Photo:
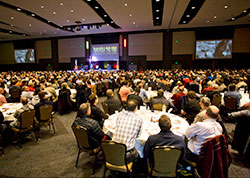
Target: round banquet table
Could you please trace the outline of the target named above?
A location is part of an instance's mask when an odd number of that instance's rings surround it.
[[[183,137],[184,138],[185,133],[189,125],[187,121],[184,119],[176,115],[169,113],[159,111],[155,111],[153,112],[150,110],[146,110],[146,108],[145,107],[141,107],[141,109],[137,111],[136,110],[136,114],[142,118],[143,122],[141,130],[139,136],[136,140],[136,144],[135,147],[139,153],[140,157],[144,158],[143,157],[143,151],[144,145],[150,135],[158,134],[160,131],[160,129],[158,125],[158,121],[160,117],[162,114],[166,114],[171,120],[172,128],[171,126],[171,131],[175,134]],[[103,129],[104,133],[108,135],[112,138],[114,131],[115,133],[116,123],[116,118],[118,117],[119,113],[112,114],[114,115],[109,116],[109,118],[104,121]]]
[[[23,106],[22,103],[6,103],[4,104],[0,107],[0,109],[4,117],[4,121],[6,122],[7,121],[14,121],[17,119],[13,116],[16,111],[17,110],[21,108]]]

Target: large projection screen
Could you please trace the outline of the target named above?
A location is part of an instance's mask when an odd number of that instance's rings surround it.
[[[119,60],[119,44],[117,43],[113,43],[111,44],[96,44],[91,46],[91,55],[92,61],[115,61]]]

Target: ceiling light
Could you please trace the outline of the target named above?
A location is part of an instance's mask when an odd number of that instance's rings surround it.
[[[156,0],[156,2],[159,2],[161,0]]]
[[[21,11],[21,9],[19,8],[16,9],[19,11]]]
[[[53,12],[54,16],[56,13],[57,12]]]
[[[45,32],[46,32],[46,30],[42,30]]]
[[[106,13],[104,16],[105,17],[107,17]]]
[[[225,5],[224,8],[227,9],[228,7],[228,5]]]
[[[12,20],[15,18],[12,16],[11,19]]]
[[[56,34],[57,34],[57,32],[53,32]]]
[[[111,23],[114,23],[112,20]]]
[[[87,0],[89,2],[92,0]]]
[[[186,17],[190,17],[190,15],[186,15]]]
[[[211,21],[207,20],[207,24],[208,23]]]
[[[72,8],[71,10],[72,14],[74,11]]]
[[[194,6],[192,7],[191,8],[191,9],[195,9],[195,6]]]
[[[138,25],[135,26],[138,27]]]
[[[69,23],[69,20],[67,20],[67,23]]]
[[[36,16],[34,15],[36,14],[31,14],[32,17]]]
[[[128,15],[131,17],[132,15],[133,14]]]
[[[60,30],[58,27],[57,30]]]
[[[42,35],[42,32],[39,32],[40,35]]]
[[[215,15],[214,18],[215,19],[218,17]]]
[[[156,17],[156,19],[159,19],[159,17]]]
[[[108,26],[109,26],[109,24],[105,24]]]
[[[183,21],[184,25],[186,22],[187,21]]]
[[[95,9],[98,9],[100,7],[96,6],[95,5]]]
[[[246,13],[247,11],[248,10],[244,10],[243,13]]]
[[[133,22],[133,24],[136,24],[136,22]]]
[[[44,7],[42,4],[41,6],[42,10]]]
[[[29,24],[30,27],[33,25]]]
[[[82,21],[85,21],[85,19],[82,19]]]
[[[12,33],[12,31],[9,31],[9,33]]]
[[[128,6],[128,4],[125,4],[123,5]]]
[[[26,34],[23,34],[23,36],[26,36]]]
[[[10,24],[11,27],[13,27],[13,24]]]
[[[156,12],[157,12],[161,11],[157,9]]]
[[[235,19],[234,17],[231,18],[233,22]]]
[[[51,21],[48,21],[49,24]]]
[[[60,3],[61,6],[63,6],[63,3]]]

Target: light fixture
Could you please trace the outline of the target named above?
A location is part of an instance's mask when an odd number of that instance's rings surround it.
[[[214,18],[215,19],[218,17],[215,15]]]
[[[190,15],[186,15],[186,17],[190,17]]]
[[[34,15],[36,14],[31,14],[32,17],[36,16]]]
[[[30,27],[33,25],[29,24]]]
[[[161,11],[157,9],[156,12],[157,12]]]
[[[72,14],[74,11],[72,8],[71,10]]]
[[[207,24],[208,23],[211,21],[207,20]]]
[[[131,17],[132,15],[133,14],[128,15]]]
[[[10,24],[11,27],[13,27],[13,24]]]
[[[88,51],[89,47],[89,41],[86,41],[86,48]]]
[[[57,32],[53,32],[56,34],[57,34]]]
[[[112,20],[111,23],[114,23]]]
[[[12,33],[12,31],[9,31],[9,33]]]
[[[42,10],[44,7],[42,4],[41,6]]]
[[[161,0],[156,0],[156,2],[159,2]]]
[[[100,7],[96,6],[95,5],[95,9],[98,9]]]
[[[87,0],[89,2],[92,0]]]
[[[82,21],[85,21],[85,19],[82,19]]]
[[[53,12],[54,16],[56,13],[57,12]]]
[[[106,13],[104,16],[105,17],[107,17]]]
[[[156,19],[159,19],[159,17],[156,17]]]
[[[184,25],[186,22],[187,21],[183,21]]]
[[[61,6],[63,6],[63,3],[60,3]]]
[[[244,10],[243,13],[246,13],[247,11],[248,10]]]
[[[15,18],[12,16],[11,19],[12,20]]]
[[[23,36],[26,36],[26,34],[23,34]]]
[[[227,9],[228,7],[228,5],[225,5],[224,8]]]
[[[42,35],[42,32],[39,32],[40,35]]]
[[[124,6],[128,6],[129,5],[125,3]]]
[[[19,11],[21,11],[21,9],[19,8],[16,9]]]
[[[42,30],[45,32],[46,32],[46,30]]]
[[[67,23],[69,23],[69,20],[67,20]]]
[[[235,19],[234,17],[231,18],[233,22]]]
[[[192,7],[191,8],[191,9],[195,9],[195,6],[194,6]]]
[[[48,21],[49,24],[51,21]]]
[[[133,22],[133,24],[136,24],[136,22]]]
[[[110,26],[108,23],[105,25]]]
[[[57,30],[60,30],[58,27]]]

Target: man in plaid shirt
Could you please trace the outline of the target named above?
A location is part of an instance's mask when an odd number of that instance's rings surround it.
[[[114,133],[113,138],[112,140],[116,142],[125,144],[127,147],[127,155],[126,153],[127,158],[127,162],[129,162],[133,161],[138,157],[138,153],[135,148],[135,143],[136,139],[139,135],[142,125],[142,118],[138,115],[135,114],[137,106],[137,102],[133,100],[129,100],[127,104],[127,111],[122,111],[118,116],[116,122],[116,129]]]

